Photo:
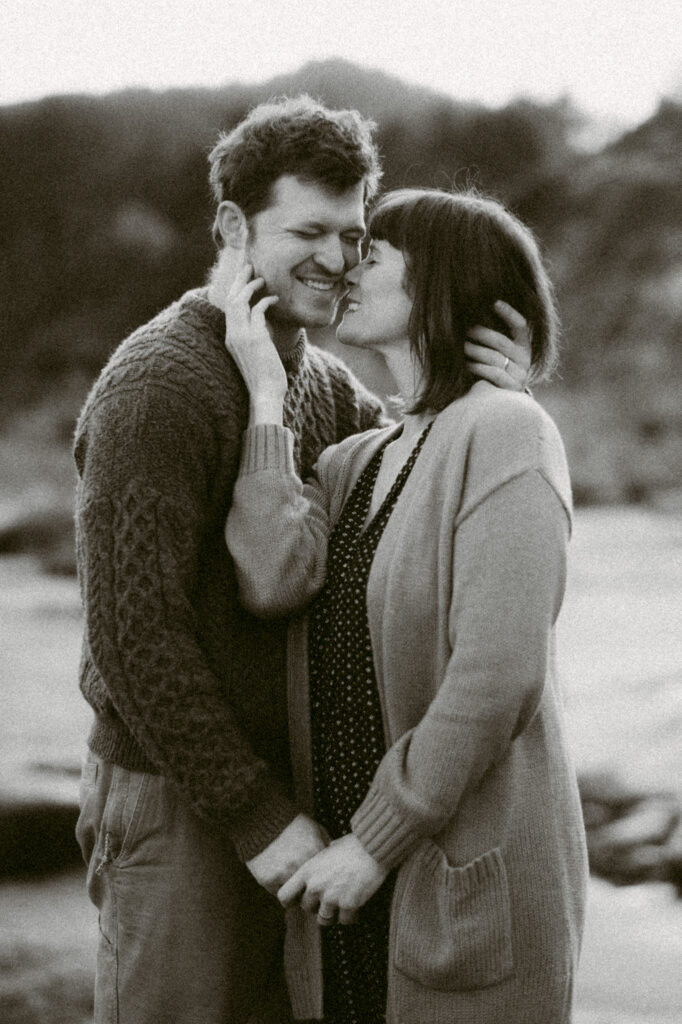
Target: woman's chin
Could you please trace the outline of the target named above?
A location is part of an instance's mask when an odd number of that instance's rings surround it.
[[[353,329],[352,321],[350,324],[349,319],[353,315],[345,313],[336,331],[336,336],[339,342],[346,345],[360,345],[362,342],[358,332]]]

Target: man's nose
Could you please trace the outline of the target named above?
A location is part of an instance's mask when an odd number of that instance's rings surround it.
[[[315,261],[330,274],[339,275],[343,273],[346,267],[343,246],[340,238],[333,236],[328,236],[322,245],[318,247],[315,253]]]

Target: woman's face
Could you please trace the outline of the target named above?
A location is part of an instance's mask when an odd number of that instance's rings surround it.
[[[412,300],[405,289],[407,281],[407,269],[402,253],[385,240],[373,240],[370,244],[368,254],[364,261],[347,273],[345,280],[349,288],[343,318],[337,330],[337,337],[342,343],[356,347],[369,347],[378,349],[393,348],[400,344],[409,345],[408,334],[408,323],[412,307]]]

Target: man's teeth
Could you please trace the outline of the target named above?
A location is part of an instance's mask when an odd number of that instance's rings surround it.
[[[336,282],[330,281],[322,281],[318,279],[311,279],[301,278],[300,281],[308,287],[318,291],[330,291],[334,289],[336,285]]]
[[[347,302],[347,311],[350,312],[356,311],[360,306],[359,302],[351,300]]]

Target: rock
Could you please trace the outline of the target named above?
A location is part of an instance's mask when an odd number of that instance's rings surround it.
[[[80,850],[75,838],[75,827],[78,816],[78,807],[72,804],[44,801],[23,802],[0,800],[0,878],[28,877],[57,872],[75,864],[81,860]]]
[[[78,797],[80,764],[67,759],[62,763],[33,763],[6,775],[0,797],[0,878],[40,876],[60,871],[77,863],[82,859],[75,837],[75,827],[79,812]]]
[[[593,838],[601,837],[615,847],[626,847],[665,843],[680,820],[680,809],[676,800],[669,796],[654,796],[643,798],[629,807],[621,817],[615,817],[593,832]]]
[[[618,775],[606,769],[580,773],[579,786],[583,806],[587,803],[595,803],[610,806],[629,805],[641,798],[644,794],[640,790],[634,791],[628,787]]]
[[[0,520],[0,555],[32,554],[37,556],[45,572],[66,576],[74,576],[76,572],[73,512],[70,508],[66,508],[46,502],[38,503],[24,507],[14,508]]]
[[[591,872],[618,884],[635,884],[647,881],[670,882],[682,893],[682,802],[675,794],[631,792],[617,777],[607,773],[598,773],[581,778],[580,784]]]

